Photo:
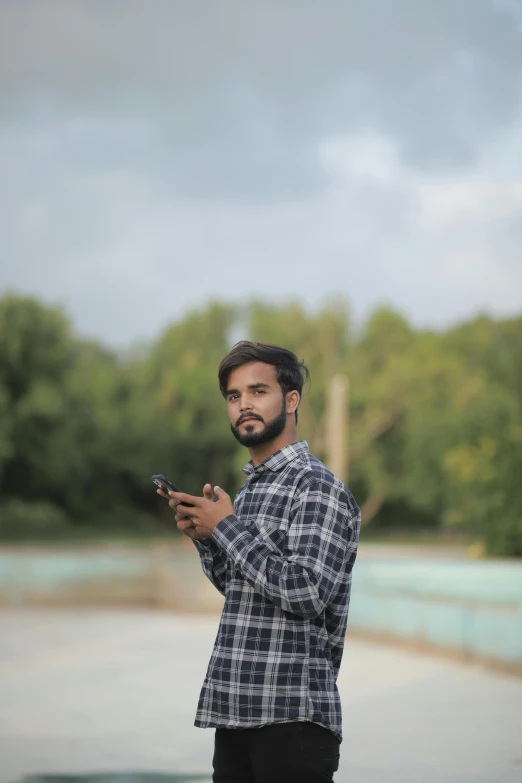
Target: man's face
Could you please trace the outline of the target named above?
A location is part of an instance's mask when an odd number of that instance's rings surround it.
[[[262,444],[274,439],[282,433],[287,423],[286,402],[276,376],[276,367],[262,362],[250,362],[231,371],[228,379],[226,400],[232,433],[241,444],[248,447]]]

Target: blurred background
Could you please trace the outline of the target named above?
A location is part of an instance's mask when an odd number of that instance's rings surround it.
[[[522,782],[522,278],[522,6],[515,0],[298,2],[27,1],[0,4],[0,217],[2,245],[0,276],[0,610],[3,704],[0,725],[0,783],[59,774],[78,780],[165,781],[210,778],[212,736],[191,726],[216,627],[221,598],[201,575],[196,551],[173,530],[172,515],[149,481],[159,471],[196,494],[207,481],[237,492],[248,455],[232,438],[217,381],[218,362],[237,339],[254,339],[288,346],[309,365],[312,379],[300,406],[299,435],[350,487],[362,509],[363,522],[350,617],[351,632],[341,686],[348,728],[339,780]]]

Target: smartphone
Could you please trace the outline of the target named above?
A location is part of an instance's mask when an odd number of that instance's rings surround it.
[[[152,481],[161,489],[162,489],[167,495],[169,491],[181,492],[183,491],[178,486],[168,479],[165,475],[161,474],[156,474],[152,476]],[[193,504],[187,504],[182,504],[193,508]]]

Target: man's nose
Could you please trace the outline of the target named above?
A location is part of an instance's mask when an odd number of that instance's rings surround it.
[[[246,397],[242,397],[240,404],[240,409],[241,411],[250,410],[252,409],[252,403],[250,399]]]

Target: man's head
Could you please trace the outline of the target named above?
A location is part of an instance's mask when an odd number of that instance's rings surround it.
[[[232,432],[242,445],[253,447],[273,440],[282,434],[285,428],[294,428],[297,421],[297,410],[301,397],[303,385],[308,376],[308,370],[292,351],[273,345],[247,341],[242,341],[234,346],[221,362],[218,373],[220,389],[227,402]]]

